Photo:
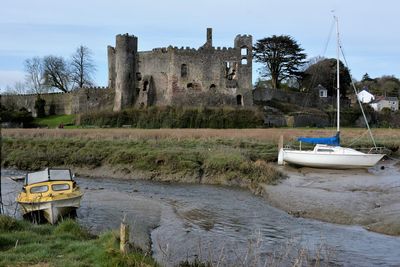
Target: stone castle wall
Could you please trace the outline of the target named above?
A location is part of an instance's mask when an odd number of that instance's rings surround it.
[[[114,100],[114,91],[103,87],[95,87],[93,88],[83,88],[67,93],[53,93],[41,94],[40,97],[46,101],[45,111],[48,115],[51,105],[54,105],[55,110],[55,114],[75,114],[88,112],[94,110],[102,110],[106,109],[110,110],[113,108]],[[1,105],[6,106],[13,106],[19,108],[23,107],[32,112],[33,116],[36,116],[35,106],[35,102],[38,96],[35,94],[30,94],[26,95],[1,95]]]
[[[234,41],[234,47],[230,48],[212,47],[212,31],[209,27],[207,31],[207,39],[205,44],[198,49],[178,47],[157,48],[150,51],[137,52],[137,37],[126,35],[122,39],[118,34],[115,48],[108,47],[109,71],[109,87],[117,89],[114,110],[119,110],[126,107],[133,106],[169,105],[211,105],[209,99],[222,95],[223,104],[229,105],[252,106],[252,37],[248,35],[238,35]],[[120,79],[121,75],[125,77],[135,78],[135,81]],[[197,100],[201,96],[203,101],[190,101]],[[118,61],[125,62],[122,66]],[[130,103],[124,100],[127,99],[131,99]],[[127,45],[130,42],[134,44]]]

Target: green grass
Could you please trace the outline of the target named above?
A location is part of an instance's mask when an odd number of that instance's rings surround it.
[[[264,182],[271,183],[282,177],[281,173],[275,170],[273,166],[267,163],[276,159],[276,146],[273,142],[264,141],[224,139],[217,138],[211,139],[185,139],[181,140],[167,139],[113,140],[89,140],[73,138],[45,137],[32,139],[28,138],[4,137],[2,147],[2,160],[1,164],[5,167],[13,167],[24,170],[38,170],[47,167],[64,166],[94,169],[100,167],[104,167],[127,174],[139,171],[146,173],[153,179],[176,181],[196,182],[204,178],[211,184],[238,184],[244,187],[248,187],[256,182]]]
[[[12,218],[6,216],[0,215],[0,266],[28,266],[37,264],[47,266],[157,266],[154,260],[139,249],[133,248],[131,253],[125,255],[119,254],[119,238],[115,232],[106,232],[99,236],[93,236],[76,222],[72,220],[66,220],[55,226],[49,225],[37,225],[24,221],[18,221]]]
[[[42,118],[35,118],[34,120],[34,124],[45,127],[53,128],[57,128],[61,123],[64,125],[64,128],[76,128],[75,124],[74,126],[75,120],[75,116],[76,115],[73,114],[69,115],[53,115]]]

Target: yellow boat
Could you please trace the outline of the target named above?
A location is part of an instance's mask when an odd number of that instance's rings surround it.
[[[73,178],[70,169],[58,169],[48,168],[43,171],[31,173],[28,173],[25,178],[24,186],[21,193],[18,195],[17,200],[21,208],[22,213],[24,217],[39,213],[41,215],[43,215],[46,220],[52,224],[54,224],[62,217],[69,214],[79,208],[81,199],[83,195]]]

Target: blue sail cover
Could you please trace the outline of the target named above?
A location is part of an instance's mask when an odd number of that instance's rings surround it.
[[[340,146],[340,134],[338,133],[334,136],[330,137],[312,138],[304,137],[300,137],[296,140],[303,142],[314,144],[324,144],[334,146]]]

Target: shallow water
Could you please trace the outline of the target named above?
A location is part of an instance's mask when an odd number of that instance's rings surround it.
[[[258,197],[245,190],[217,186],[170,184],[130,180],[79,178],[76,179],[85,193],[78,213],[78,220],[97,233],[107,229],[117,229],[124,215],[132,227],[131,238],[142,247],[151,247],[154,257],[164,265],[172,266],[183,260],[192,260],[197,257],[203,260],[209,260],[224,266],[262,266],[266,263],[271,264],[281,263],[285,265],[289,258],[296,258],[300,252],[312,261],[320,259],[324,263],[341,266],[400,266],[400,237],[393,237],[369,232],[360,227],[337,225],[301,218],[296,218],[268,205],[262,197]],[[2,182],[3,201],[7,213],[13,215],[16,210],[14,199],[22,184],[3,177]],[[2,177],[22,174],[18,171],[3,170]]]

